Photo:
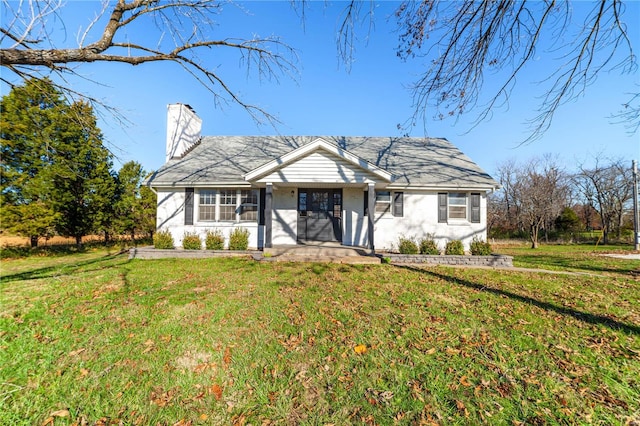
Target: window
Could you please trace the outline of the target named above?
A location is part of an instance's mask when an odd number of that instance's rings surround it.
[[[299,214],[302,218],[307,216],[307,194],[306,190],[299,190],[298,193],[298,208]]]
[[[256,221],[258,217],[258,192],[254,190],[240,190],[240,221]]]
[[[203,222],[212,221],[229,221],[236,222],[240,221],[251,222],[258,221],[259,212],[258,205],[259,190],[221,190],[203,189],[198,191],[199,195],[198,216],[198,220]]]
[[[438,223],[446,223],[449,221],[462,221],[467,220],[473,223],[480,223],[481,219],[480,203],[481,197],[481,193],[438,193]]]
[[[216,199],[216,195],[215,191],[211,190],[199,190],[199,210],[198,221],[215,221],[216,219],[215,209]]]
[[[336,218],[340,218],[341,216],[342,202],[342,195],[341,191],[336,190],[333,194],[333,217]]]
[[[219,221],[236,221],[236,205],[237,195],[236,190],[220,190],[220,216]]]
[[[391,211],[391,193],[388,191],[376,191],[375,210],[376,214],[377,213],[383,214]]]
[[[403,202],[404,194],[403,192],[377,191],[376,190],[375,211],[379,214],[383,214],[392,211],[394,217],[403,217]],[[363,208],[364,216],[368,216],[368,191],[364,191]]]
[[[403,215],[403,203],[404,193],[402,192],[394,192],[394,196],[393,197],[394,201],[393,208],[393,215],[397,217],[402,217]]]
[[[465,220],[467,217],[467,197],[465,193],[448,193],[448,218],[455,220]]]

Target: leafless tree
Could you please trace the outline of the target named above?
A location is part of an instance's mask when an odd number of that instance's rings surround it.
[[[486,71],[500,72],[504,77],[500,86],[479,109],[478,122],[490,116],[495,107],[507,102],[512,89],[525,67],[541,54],[552,54],[560,59],[558,68],[541,78],[546,86],[538,113],[532,120],[531,140],[537,138],[549,127],[555,111],[561,104],[582,94],[602,71],[617,67],[624,72],[633,72],[638,65],[622,17],[624,10],[624,0],[596,0],[576,32],[572,34],[572,3],[568,1],[542,0],[454,1],[425,0],[419,2],[407,0],[401,3],[395,14],[400,37],[397,53],[400,58],[423,57],[428,66],[412,87],[414,112],[409,124],[431,117],[458,116],[483,103],[482,90]],[[216,53],[222,50],[236,51],[247,67],[261,77],[271,79],[295,73],[297,60],[294,52],[277,37],[238,39],[213,37],[214,18],[223,0],[104,0],[96,15],[79,34],[77,46],[55,46],[50,44],[53,21],[64,22],[61,0],[2,0],[3,12],[0,34],[0,63],[6,69],[22,77],[40,76],[45,69],[64,76],[78,72],[74,65],[98,61],[115,61],[134,65],[163,61],[177,63],[211,92],[217,102],[237,102],[256,119],[273,121],[274,117],[260,107],[246,103],[225,81],[215,63]],[[376,2],[352,0],[344,4],[338,31],[338,50],[348,67],[353,56],[357,31],[368,21],[371,29]],[[127,38],[133,28],[149,28],[149,24],[155,24],[157,40],[154,44]],[[633,97],[620,117],[627,120],[637,119],[637,97]],[[291,0],[303,20],[306,0]],[[547,50],[541,51],[541,41],[544,37],[557,41]],[[96,38],[94,29],[102,25]],[[74,93],[68,84],[67,92]]]
[[[22,0],[18,2],[2,0],[2,25],[0,29],[0,62],[3,68],[24,79],[43,76],[51,72],[58,74],[63,82],[69,75],[78,73],[77,64],[96,62],[115,62],[137,65],[156,62],[171,62],[179,65],[210,92],[217,103],[235,102],[244,108],[259,122],[276,120],[272,115],[260,107],[246,102],[225,81],[218,68],[215,58],[224,51],[235,52],[247,70],[264,79],[277,79],[281,76],[295,74],[297,59],[295,51],[276,37],[230,38],[214,38],[214,18],[220,11],[223,1],[207,0],[125,0],[96,2],[96,15],[86,21],[86,28],[78,31],[77,45],[61,46],[52,44],[54,27],[64,25],[64,3],[60,0]],[[96,100],[74,91],[68,83],[58,86],[68,94],[83,96],[92,101]],[[3,74],[2,81],[12,84],[7,74]]]
[[[539,138],[551,124],[555,111],[564,103],[581,95],[602,71],[618,68],[623,72],[634,72],[637,68],[637,63],[622,15],[625,9],[624,0],[600,0],[590,3],[592,8],[574,24],[572,1],[541,0],[453,1],[426,0],[420,1],[405,0],[401,3],[395,14],[400,36],[397,54],[401,59],[422,58],[427,67],[412,87],[414,114],[407,126],[415,125],[418,121],[430,118],[457,117],[479,106],[478,122],[490,117],[495,107],[508,103],[513,88],[526,67],[542,55],[553,55],[557,60],[558,68],[550,70],[540,80],[542,101],[537,112],[530,122],[532,132],[525,142]],[[352,16],[360,1],[353,0],[340,31],[341,45],[348,46],[359,21]],[[488,94],[483,92],[486,73],[496,74],[500,83],[496,91]],[[625,108],[623,119],[637,120],[637,103]],[[552,45],[543,51],[542,46],[549,41]],[[342,49],[342,54],[351,54],[351,49]]]
[[[628,101],[623,104],[623,109],[612,116],[619,123],[623,123],[630,134],[635,134],[640,128],[640,92],[628,94],[630,97]]]
[[[501,230],[509,233],[514,232],[521,232],[524,230],[522,224],[519,219],[518,205],[513,202],[515,198],[514,193],[514,186],[516,182],[516,173],[517,165],[514,159],[503,161],[498,167],[496,173],[496,177],[501,185],[501,189],[494,193],[488,200],[488,208],[494,218],[495,227]]]
[[[534,158],[521,165],[512,160],[502,164],[499,168],[499,179],[502,186],[502,204],[504,220],[513,228],[524,229],[528,232],[532,248],[537,248],[539,243],[539,235],[541,230],[547,231],[563,209],[569,202],[570,189],[568,176],[558,164],[557,160],[549,154],[538,158]]]
[[[631,169],[622,159],[612,160],[596,158],[595,166],[591,167],[580,166],[580,170],[574,177],[574,182],[584,198],[586,202],[594,206],[601,220],[604,244],[608,244],[610,235],[613,231],[620,238],[625,209],[632,198],[633,182]]]

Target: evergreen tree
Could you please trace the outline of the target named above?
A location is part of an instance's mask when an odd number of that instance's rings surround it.
[[[40,237],[52,235],[58,214],[53,210],[49,199],[52,189],[52,182],[42,176],[40,172],[52,163],[52,156],[57,139],[58,122],[67,106],[60,92],[56,91],[49,80],[34,80],[26,81],[24,86],[15,87],[0,100],[0,153],[2,160],[0,164],[0,216],[2,227],[12,233],[30,238],[32,247],[36,246]]]
[[[121,234],[129,234],[132,242],[135,242],[135,236],[139,226],[139,214],[140,186],[144,173],[141,165],[133,160],[124,164],[118,173],[118,178],[120,193],[120,197],[117,206],[117,215],[118,229]]]
[[[141,165],[133,160],[124,164],[118,173],[118,178],[120,194],[116,209],[117,213],[117,228],[119,232],[129,234],[134,244],[136,235],[143,233],[152,236],[155,230],[156,202],[155,194],[147,187],[142,185],[142,181],[146,174]]]
[[[54,160],[49,168],[43,170],[54,184],[51,199],[54,210],[61,214],[56,222],[56,229],[61,235],[76,238],[76,244],[80,245],[82,237],[94,232],[97,218],[100,225],[104,225],[104,208],[110,204],[109,199],[110,193],[115,195],[115,180],[110,171],[112,165],[111,154],[102,144],[102,135],[96,124],[96,118],[90,105],[84,102],[76,102],[67,108],[67,114],[61,122],[62,126],[56,147]]]
[[[97,225],[104,229],[110,220],[107,208],[113,204],[112,198],[115,194],[115,179],[111,172],[111,154],[102,144],[102,135],[96,124],[96,119],[91,106],[83,102],[69,104],[47,79],[42,80],[32,79],[23,86],[15,88],[0,101],[1,121],[1,176],[2,227],[12,232],[29,237],[33,246],[37,245],[38,238],[51,235],[54,229],[62,235],[75,237],[79,245],[83,236],[93,231]]]

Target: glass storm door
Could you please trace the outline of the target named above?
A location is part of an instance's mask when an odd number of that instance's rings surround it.
[[[298,194],[298,240],[303,241],[335,241],[340,242],[342,239],[341,220],[342,206],[342,189],[299,189]]]

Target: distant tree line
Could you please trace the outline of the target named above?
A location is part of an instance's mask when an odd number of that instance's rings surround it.
[[[488,231],[490,237],[526,237],[530,239],[532,248],[537,248],[541,235],[547,242],[550,238],[575,239],[583,231],[602,230],[602,243],[608,244],[613,236],[620,241],[625,228],[632,228],[633,179],[630,161],[619,159],[597,159],[592,167],[580,166],[577,172],[569,173],[559,165],[557,159],[549,154],[520,163],[508,161],[499,165],[496,176],[502,186],[500,190],[490,195],[488,202]]]
[[[156,197],[148,188],[140,186],[146,174],[140,164],[132,161],[124,164],[118,172],[113,171],[113,155],[103,144],[103,135],[97,126],[95,113],[90,105],[83,101],[69,102],[49,79],[30,79],[22,86],[16,86],[0,100],[0,223],[3,231],[29,238],[32,247],[37,246],[39,239],[58,235],[75,238],[77,244],[81,244],[82,237],[91,234],[101,234],[107,242],[115,235],[130,235],[133,239],[140,234],[152,235],[155,230]]]

